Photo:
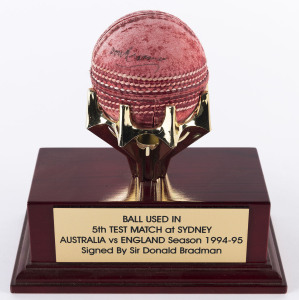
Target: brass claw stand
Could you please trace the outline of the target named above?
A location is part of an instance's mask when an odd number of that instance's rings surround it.
[[[111,121],[105,114],[97,102],[97,97],[95,91],[90,89],[88,95],[88,108],[87,129],[105,141],[117,150],[126,155],[131,169],[132,177],[138,177],[139,182],[156,182],[158,178],[164,178],[166,174],[169,162],[172,157],[209,132],[210,131],[209,108],[208,92],[206,91],[200,95],[198,105],[193,113],[185,123],[179,125],[176,119],[176,111],[175,106],[166,106],[164,121],[160,127],[151,129],[142,129],[138,128],[132,123],[130,115],[130,109],[128,105],[120,105],[120,116],[117,122]]]

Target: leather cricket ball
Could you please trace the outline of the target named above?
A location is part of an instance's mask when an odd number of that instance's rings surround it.
[[[195,34],[188,26],[175,16],[159,11],[140,11],[125,16],[115,22],[101,35],[96,44],[92,55],[91,78],[93,87],[96,92],[99,104],[107,116],[114,121],[118,121],[120,104],[130,105],[131,118],[136,127],[146,129],[158,127],[162,124],[165,116],[165,106],[175,105],[178,124],[182,123],[192,114],[198,103],[200,94],[204,91],[207,85],[209,76],[205,54],[202,46]]]

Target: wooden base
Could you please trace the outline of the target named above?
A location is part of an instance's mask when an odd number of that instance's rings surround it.
[[[111,149],[81,148],[48,148],[40,149],[28,202],[28,216],[25,220],[11,285],[11,291],[18,293],[286,293],[287,287],[272,225],[269,229],[270,211],[270,203],[256,149],[248,148],[197,148],[187,149],[175,157],[167,172],[168,178],[160,179],[160,184],[143,182],[137,186],[131,175],[125,157]],[[246,263],[67,263],[56,263],[53,212],[55,207],[134,208],[182,208],[224,208],[228,207],[241,208],[249,208],[248,237]],[[140,192],[134,192],[138,187]]]
[[[11,283],[11,292],[16,293],[286,293],[287,286],[272,224],[270,224],[268,247],[267,263],[223,264],[200,263],[194,264],[146,264],[142,263],[128,264],[62,263],[31,263],[28,221],[26,216],[24,224]]]
[[[109,148],[42,148],[39,153],[27,205],[30,233],[31,261],[35,263],[56,263],[56,257],[53,209],[61,207],[128,208],[249,208],[248,237],[246,263],[265,263],[267,258],[267,245],[270,216],[270,201],[256,149],[252,148],[195,148],[187,149],[175,156],[168,169],[167,178],[163,178],[156,182],[137,182],[132,176],[125,156]]]

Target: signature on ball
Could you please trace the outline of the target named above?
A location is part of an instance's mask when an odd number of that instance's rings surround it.
[[[125,68],[129,68],[145,66],[147,65],[156,66],[156,72],[159,70],[160,66],[160,62],[165,60],[168,58],[164,57],[156,57],[148,55],[143,54],[141,55],[135,54],[137,53],[132,53],[132,47],[126,50],[119,50],[112,47],[112,49],[110,53],[110,55],[117,56],[124,59],[125,61],[129,63],[134,63],[130,65],[126,65],[116,64],[117,66]]]

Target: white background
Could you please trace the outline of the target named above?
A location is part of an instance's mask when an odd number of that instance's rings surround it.
[[[298,71],[299,67],[299,1],[190,1],[186,0],[174,1],[142,1],[115,0],[97,1],[30,1],[6,1],[0,0],[0,200],[0,263],[0,299],[100,299],[166,299],[166,295],[41,295],[13,295],[9,293],[9,286],[38,149],[42,147],[106,147],[104,143],[85,129],[87,89],[91,86],[89,72],[92,49],[98,37],[112,22],[128,13],[143,9],[157,9],[176,15],[184,21],[195,31],[204,47],[208,61],[210,76],[209,88],[210,92],[212,132],[194,144],[195,147],[257,147],[272,204],[272,216],[289,287],[288,295],[188,295],[188,299],[299,299],[299,255],[298,250],[299,208],[298,175],[299,149],[298,135],[299,99]],[[171,295],[171,299],[185,299],[187,295]]]

